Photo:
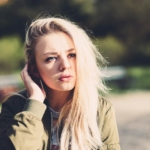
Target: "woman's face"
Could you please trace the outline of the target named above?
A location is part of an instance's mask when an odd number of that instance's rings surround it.
[[[72,41],[68,35],[62,32],[57,32],[55,33],[54,33],[42,36],[38,41],[35,48],[35,56],[37,68],[40,76],[47,86],[49,88],[53,90],[60,91],[69,91],[73,89],[75,85],[76,79],[76,51],[74,45]]]

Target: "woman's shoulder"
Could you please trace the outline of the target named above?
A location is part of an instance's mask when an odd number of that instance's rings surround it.
[[[27,91],[26,90],[22,90],[15,93],[12,93],[7,96],[4,101],[5,102],[15,101],[19,99],[20,100],[21,99],[22,100],[26,100],[28,96],[27,95]]]
[[[100,110],[104,112],[108,112],[111,108],[112,107],[114,106],[112,104],[108,99],[104,98],[99,98],[100,108]]]
[[[24,106],[28,96],[27,95],[27,91],[26,90],[22,90],[16,93],[14,93],[10,95],[5,99],[3,105],[2,103],[2,107],[6,107],[13,111],[13,112],[17,112],[16,113],[22,110]]]

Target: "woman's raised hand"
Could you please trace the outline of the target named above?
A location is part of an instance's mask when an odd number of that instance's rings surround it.
[[[28,72],[28,64],[26,64],[20,75],[21,75],[21,77],[27,90],[29,94],[29,98],[35,100],[39,100],[37,101],[43,102],[46,96],[46,94],[42,86],[42,88],[41,88],[33,81]]]

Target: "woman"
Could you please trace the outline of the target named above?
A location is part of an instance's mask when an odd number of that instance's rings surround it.
[[[113,106],[107,101],[103,99],[102,95],[107,91],[102,81],[102,76],[97,61],[104,61],[102,56],[98,52],[85,32],[80,27],[65,19],[50,17],[48,18],[38,19],[31,23],[27,31],[26,36],[25,48],[27,63],[21,73],[21,76],[26,89],[18,94],[15,94],[9,97],[5,103],[3,103],[2,110],[0,117],[0,148],[10,150],[59,150],[57,149],[66,150],[89,150],[93,149],[110,150],[119,150],[120,148],[117,128],[114,113]]]

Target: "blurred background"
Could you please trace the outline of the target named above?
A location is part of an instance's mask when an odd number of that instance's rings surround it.
[[[35,17],[47,14],[68,17],[71,21],[75,22],[88,32],[93,41],[98,47],[101,53],[109,63],[107,65],[103,70],[108,77],[104,79],[106,84],[111,89],[109,98],[115,107],[116,115],[119,131],[122,150],[149,150],[150,144],[148,140],[150,137],[150,129],[148,126],[150,123],[149,117],[150,113],[150,56],[150,0],[124,0],[120,1],[112,0],[44,0],[0,0],[0,101],[1,103],[8,94],[12,92],[16,92],[24,87],[19,74],[25,63],[24,54],[24,50],[25,30]]]

